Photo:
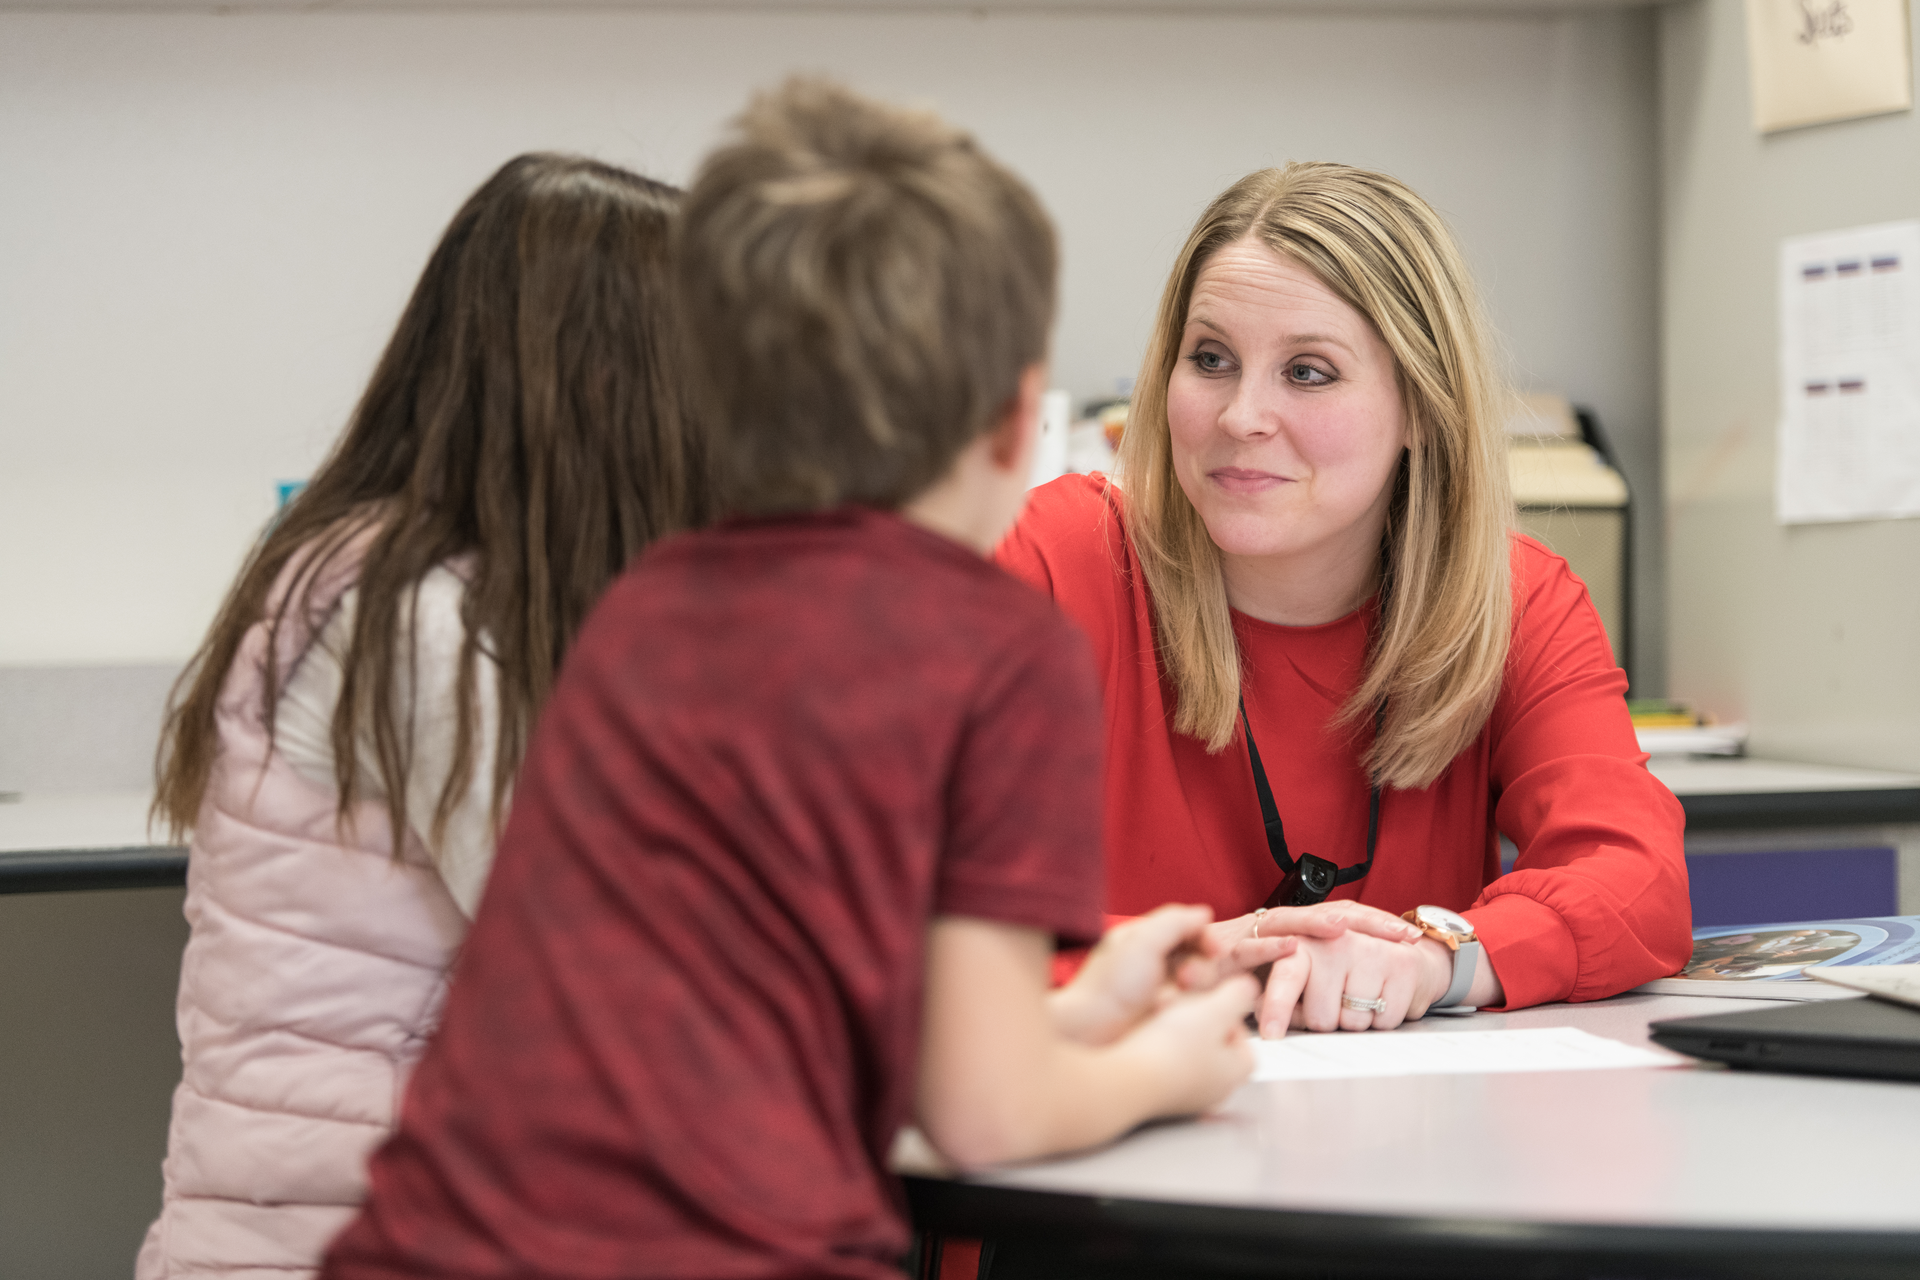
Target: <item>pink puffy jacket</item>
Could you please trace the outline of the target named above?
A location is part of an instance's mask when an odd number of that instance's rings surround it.
[[[336,821],[337,793],[307,781],[270,749],[265,725],[267,625],[249,631],[225,681],[216,712],[220,750],[193,833],[185,913],[193,930],[184,955],[177,1010],[185,1074],[174,1096],[162,1213],[148,1233],[135,1268],[138,1280],[166,1277],[252,1277],[303,1280],[364,1197],[366,1159],[392,1128],[407,1077],[439,1018],[451,965],[467,924],[417,840],[409,838],[396,860],[388,819],[380,802],[358,802],[344,827]],[[278,667],[289,675],[355,571],[345,564],[317,586],[304,624],[282,627]]]

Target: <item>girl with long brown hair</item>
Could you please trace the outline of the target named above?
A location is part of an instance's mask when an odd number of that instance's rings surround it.
[[[308,1271],[363,1195],[365,1156],[389,1131],[407,1074],[437,1020],[451,962],[479,899],[527,737],[586,612],[639,549],[702,516],[703,470],[681,406],[667,253],[677,190],[585,158],[533,153],[511,160],[464,203],[434,251],[351,421],[326,462],[254,549],[174,694],[160,741],[155,817],[192,839],[179,1019],[186,1073],[175,1095],[163,1210],[139,1257],[141,1279],[213,1270]]]

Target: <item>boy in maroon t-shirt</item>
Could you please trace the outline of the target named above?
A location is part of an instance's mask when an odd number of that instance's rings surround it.
[[[682,294],[731,521],[657,546],[614,586],[580,635],[530,745],[491,882],[456,976],[444,1025],[416,1074],[397,1133],[373,1160],[369,1204],[330,1252],[325,1276],[895,1277],[909,1235],[886,1153],[909,1120],[962,1166],[1029,1157],[1103,1141],[1146,1119],[1209,1107],[1247,1076],[1251,980],[1218,975],[1286,953],[1290,940],[1253,941],[1229,958],[1204,954],[1204,908],[1166,908],[1109,937],[1070,986],[1047,991],[1055,939],[1090,940],[1100,929],[1100,702],[1082,638],[1048,602],[983,559],[1020,511],[1032,454],[1056,271],[1052,229],[1029,191],[961,134],[931,116],[884,109],[826,84],[799,82],[755,103],[691,187],[679,243]]]

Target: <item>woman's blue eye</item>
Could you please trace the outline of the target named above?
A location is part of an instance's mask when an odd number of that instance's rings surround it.
[[[1315,366],[1302,363],[1296,363],[1289,367],[1289,376],[1296,381],[1310,385],[1321,385],[1332,381],[1331,375]]]
[[[1209,372],[1219,371],[1224,366],[1224,359],[1219,353],[1211,351],[1197,351],[1189,357],[1198,369]]]

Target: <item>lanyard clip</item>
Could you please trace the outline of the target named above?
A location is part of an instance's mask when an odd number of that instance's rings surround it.
[[[1336,885],[1339,868],[1335,863],[1303,851],[1269,899],[1268,906],[1302,906],[1313,905],[1324,901]]]
[[[1251,767],[1270,854],[1284,877],[1266,903],[1267,907],[1313,905],[1324,901],[1336,886],[1361,879],[1369,873],[1374,858],[1378,832],[1381,789],[1377,783],[1371,787],[1365,861],[1343,871],[1334,862],[1304,852],[1295,860],[1287,848],[1283,823],[1255,742],[1243,697],[1239,708]],[[1384,715],[1384,703],[1374,719],[1376,736]]]

